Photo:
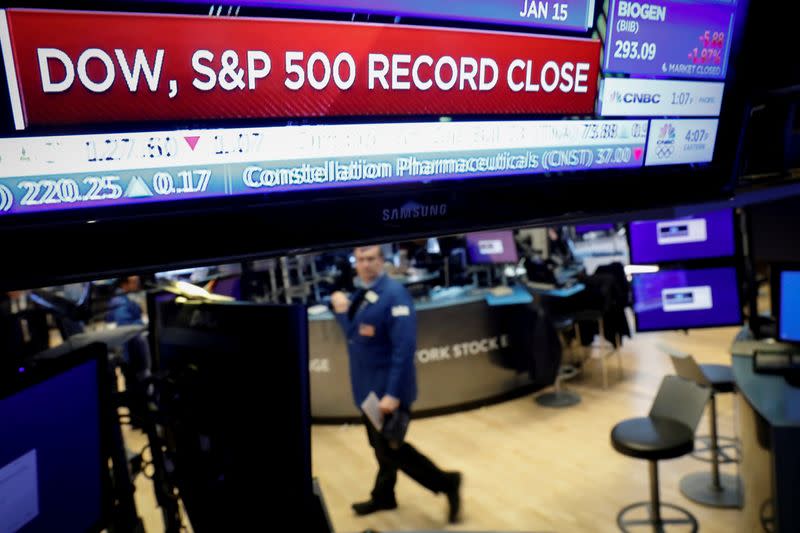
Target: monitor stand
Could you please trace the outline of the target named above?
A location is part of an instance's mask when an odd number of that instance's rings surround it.
[[[500,276],[500,283],[498,284],[490,283],[490,292],[496,297],[500,297],[509,296],[513,294],[513,289],[509,286],[507,277],[505,273],[505,265],[500,265],[493,268],[499,268],[501,273]]]
[[[473,266],[469,267],[469,271],[471,272],[473,285],[476,287],[482,286],[480,284],[480,274],[485,274],[486,278],[486,286],[492,286],[494,277],[491,266],[487,265],[481,265],[479,266]]]

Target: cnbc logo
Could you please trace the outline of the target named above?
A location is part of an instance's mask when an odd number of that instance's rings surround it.
[[[610,100],[618,104],[626,103],[629,104],[659,104],[661,101],[661,95],[658,93],[621,92],[617,90],[613,90],[609,96]]]
[[[665,123],[658,132],[656,142],[655,155],[660,159],[668,159],[673,155],[675,148],[675,143],[676,135],[675,128],[669,123]]]

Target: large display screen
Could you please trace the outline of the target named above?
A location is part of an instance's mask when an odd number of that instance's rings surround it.
[[[89,360],[53,377],[0,400],[0,422],[5,429],[0,444],[0,531],[58,531],[80,533],[95,530],[102,520],[102,500],[103,458],[101,447],[99,390],[97,360]]]
[[[472,233],[466,235],[466,244],[471,264],[512,264],[518,262],[518,255],[514,238],[513,232],[509,230],[507,231],[495,231]]]
[[[676,330],[741,324],[742,318],[736,269],[732,267],[683,270],[662,270],[656,273],[638,274],[633,277],[634,310],[638,331]]]
[[[280,8],[320,9],[349,13],[356,12],[397,16],[426,17],[430,18],[471,22],[482,22],[517,25],[532,28],[547,28],[580,31],[584,31],[592,27],[595,0],[560,0],[556,2],[529,0],[496,0],[489,2],[482,0],[463,0],[456,2],[449,0],[239,0],[228,0],[221,2],[212,2],[219,5],[250,6],[262,6]],[[192,0],[181,0],[188,3]]]
[[[780,300],[779,323],[779,336],[780,340],[788,342],[800,343],[800,271],[796,270],[792,271],[786,270],[780,272],[780,289],[779,296]]]
[[[735,254],[735,234],[732,208],[711,212],[669,220],[633,221],[629,225],[630,239],[631,261],[636,264],[646,264],[731,256]]]
[[[346,187],[386,187],[475,178],[523,177],[536,180],[605,169],[637,170],[674,165],[708,166],[713,163],[736,17],[743,16],[745,2],[654,0],[648,3],[614,0],[598,6],[593,0],[490,2],[251,1],[251,16],[221,16],[213,6],[207,15],[164,11],[164,5],[141,1],[141,12],[48,10],[15,8],[0,10],[0,40],[10,109],[5,133],[0,140],[0,221],[8,215],[208,198],[250,197],[284,191],[347,192]],[[341,13],[379,13],[379,24]]]

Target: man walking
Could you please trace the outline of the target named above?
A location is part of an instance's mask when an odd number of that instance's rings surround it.
[[[351,300],[342,292],[335,292],[331,298],[334,313],[345,334],[349,356],[351,383],[354,400],[359,408],[372,391],[379,397],[379,407],[384,416],[383,431],[379,430],[363,415],[369,441],[375,453],[379,467],[370,500],[353,504],[354,511],[360,515],[397,507],[394,490],[399,469],[432,492],[446,494],[449,506],[448,521],[457,522],[460,506],[461,473],[443,471],[404,439],[405,426],[409,418],[410,409],[417,396],[416,370],[414,363],[416,348],[416,317],[412,298],[403,285],[383,273],[384,257],[379,245],[355,248],[356,270],[361,285]]]

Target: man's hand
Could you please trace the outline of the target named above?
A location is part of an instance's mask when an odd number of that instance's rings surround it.
[[[385,414],[391,413],[398,409],[400,405],[400,401],[396,398],[387,394],[388,395],[384,395],[380,401],[379,406],[380,410]]]
[[[350,305],[350,302],[348,298],[344,293],[340,291],[335,291],[331,296],[331,302],[335,313],[339,314],[347,312]]]

